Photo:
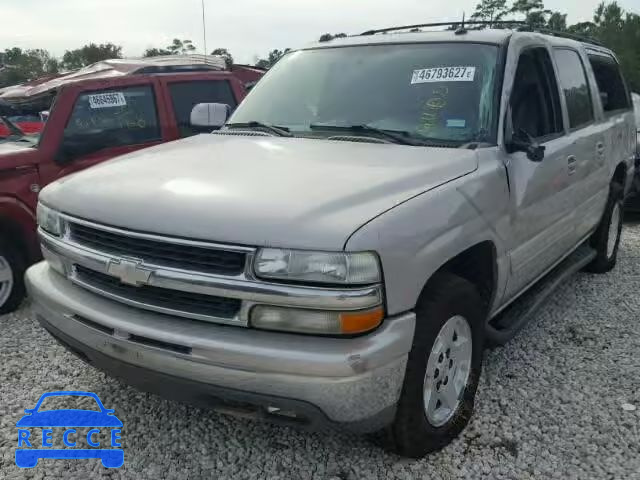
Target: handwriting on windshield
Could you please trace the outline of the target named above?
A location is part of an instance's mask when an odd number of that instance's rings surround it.
[[[439,123],[442,109],[447,105],[448,91],[448,87],[443,86],[432,89],[432,96],[425,102],[422,115],[421,115],[419,131],[428,135]]]

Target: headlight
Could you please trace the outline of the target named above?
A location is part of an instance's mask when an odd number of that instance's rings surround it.
[[[377,256],[371,252],[348,253],[340,252],[333,253],[265,248],[257,253],[254,264],[254,269],[257,276],[262,278],[304,282],[315,282],[333,284],[367,284],[380,282],[381,278]]]
[[[37,210],[37,222],[39,227],[43,230],[51,234],[56,236],[60,236],[62,231],[60,215],[55,211],[47,207],[41,203],[38,203]]]
[[[381,324],[385,313],[381,306],[370,310],[347,312],[316,310],[310,310],[263,305],[256,305],[251,312],[251,326],[255,328],[270,330],[315,334],[335,335],[340,334],[358,334],[372,330]]]

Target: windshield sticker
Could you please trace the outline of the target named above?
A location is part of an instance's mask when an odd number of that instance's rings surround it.
[[[472,66],[453,66],[451,67],[442,67],[414,70],[412,75],[411,84],[431,83],[442,82],[472,82],[475,78],[476,67]]]
[[[426,135],[429,135],[432,129],[436,127],[439,121],[441,110],[447,106],[448,88],[444,86],[434,87],[430,97],[424,104],[419,126],[418,131]]]
[[[88,96],[89,101],[89,105],[91,109],[95,109],[115,107],[125,106],[127,105],[126,100],[122,92],[108,92],[110,93],[93,94]]]
[[[462,119],[448,119],[445,125],[449,128],[465,128],[466,126],[466,120]]]

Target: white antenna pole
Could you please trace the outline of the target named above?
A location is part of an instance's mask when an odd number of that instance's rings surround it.
[[[204,62],[206,63],[207,48],[206,39],[206,28],[205,11],[205,7],[204,0],[201,0],[202,10],[202,17],[203,35],[204,55],[205,55]]]

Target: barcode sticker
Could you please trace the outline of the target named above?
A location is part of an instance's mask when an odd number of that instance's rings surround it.
[[[442,82],[472,82],[475,78],[476,67],[472,66],[453,66],[451,67],[439,67],[414,70],[412,75],[411,84],[431,83]]]
[[[108,92],[110,93],[93,94],[88,97],[89,101],[89,105],[91,109],[95,109],[125,106],[127,105],[126,100],[122,92]]]

